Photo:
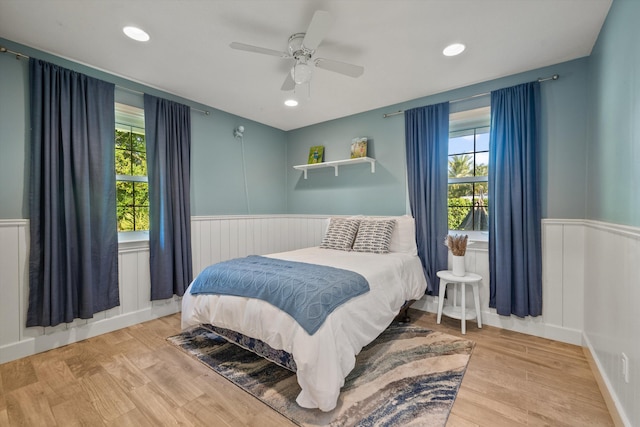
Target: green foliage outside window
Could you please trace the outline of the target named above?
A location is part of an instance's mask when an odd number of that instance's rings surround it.
[[[143,133],[135,133],[136,128],[132,128],[132,131],[128,131],[116,130],[116,139],[115,143],[116,153],[116,175],[141,176],[147,176],[146,149],[145,137]]]
[[[476,201],[475,208],[470,198],[449,198],[448,203],[448,226],[449,230],[473,231],[473,230],[488,231],[488,217],[489,213],[488,206],[488,199],[484,199],[483,204]]]
[[[116,167],[116,174],[118,178],[116,185],[117,211],[117,223],[119,232],[149,230],[149,199],[148,184],[146,180],[147,172],[145,136],[142,129],[117,124],[115,147]]]
[[[472,207],[472,203],[470,200],[462,198],[455,198],[449,197],[448,202],[449,205],[448,210],[448,230],[459,230],[459,226],[468,214],[471,207]]]
[[[488,182],[468,182],[448,184],[448,229],[453,230],[478,230],[485,231],[489,229],[487,221],[488,215]],[[488,164],[476,164],[474,169],[474,153],[449,155],[448,174],[449,178],[457,178],[480,177],[488,175]]]

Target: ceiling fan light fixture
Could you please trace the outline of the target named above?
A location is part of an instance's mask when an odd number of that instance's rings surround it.
[[[301,84],[309,82],[311,79],[313,70],[311,66],[304,62],[298,62],[291,70],[293,80],[297,84]]]
[[[305,32],[291,34],[289,38],[287,51],[282,51],[236,42],[232,42],[228,45],[233,49],[277,57],[290,61],[286,73],[284,81],[280,89],[286,92],[295,90],[297,85],[307,84],[307,88],[310,89],[310,83],[315,67],[351,77],[360,77],[364,71],[363,67],[331,59],[314,57],[316,50],[326,35],[333,21],[329,13],[321,10],[316,10]]]
[[[124,34],[130,38],[137,41],[144,42],[150,40],[150,35],[143,30],[137,27],[131,26],[125,26],[123,29]]]
[[[284,104],[289,107],[294,107],[298,105],[298,101],[294,99],[288,99],[284,101]]]
[[[448,56],[455,56],[460,54],[464,51],[466,47],[464,44],[460,43],[453,43],[444,48],[443,53],[443,55]]]

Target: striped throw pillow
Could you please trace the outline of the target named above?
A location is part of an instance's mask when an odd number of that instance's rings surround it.
[[[359,227],[353,246],[353,251],[358,252],[367,252],[379,254],[388,253],[391,241],[391,237],[396,221],[392,219],[388,220],[365,220],[361,221]]]
[[[331,218],[327,231],[321,242],[320,248],[350,251],[352,247],[360,222],[360,220],[341,218]]]

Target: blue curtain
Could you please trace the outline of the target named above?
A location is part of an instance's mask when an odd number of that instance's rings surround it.
[[[439,281],[436,275],[438,271],[447,269],[447,247],[443,244],[448,231],[447,206],[449,109],[449,102],[440,104],[406,110],[404,114],[409,198],[412,214],[415,219],[418,254],[422,262],[428,284],[427,293],[431,295],[438,295]]]
[[[29,66],[31,138],[29,198],[30,222],[29,299],[27,326],[53,326],[63,322],[71,322],[76,318],[89,319],[96,313],[119,305],[118,270],[118,247],[116,221],[114,85],[38,60],[30,58]]]
[[[190,107],[146,94],[144,99],[150,214],[149,246],[150,250],[151,300],[171,298],[174,294],[182,296],[192,279],[192,261],[190,223],[190,158],[191,134]]]
[[[539,121],[540,89],[537,81],[491,92],[491,121],[489,173],[489,251],[490,273],[490,307],[496,308],[499,315],[539,316],[542,312],[541,215],[539,188]]]

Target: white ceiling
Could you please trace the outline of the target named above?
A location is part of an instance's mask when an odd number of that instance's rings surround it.
[[[284,130],[289,130],[589,55],[613,0],[336,0],[314,1],[290,0],[106,0],[98,1],[64,0],[0,0],[0,37],[104,70],[224,111]],[[293,93],[280,91],[289,62],[280,58],[230,49],[229,44],[234,41],[285,51],[289,35],[305,31],[316,9],[328,11],[334,20],[328,34],[317,50],[316,56],[365,66],[365,74],[355,79],[320,69],[314,71],[309,96],[306,86],[299,86],[300,105],[295,108],[285,107],[282,102]],[[143,44],[128,39],[121,31],[124,25],[137,25],[151,34],[151,40]],[[449,58],[442,55],[442,49],[451,42],[463,42],[468,48],[461,56]]]

